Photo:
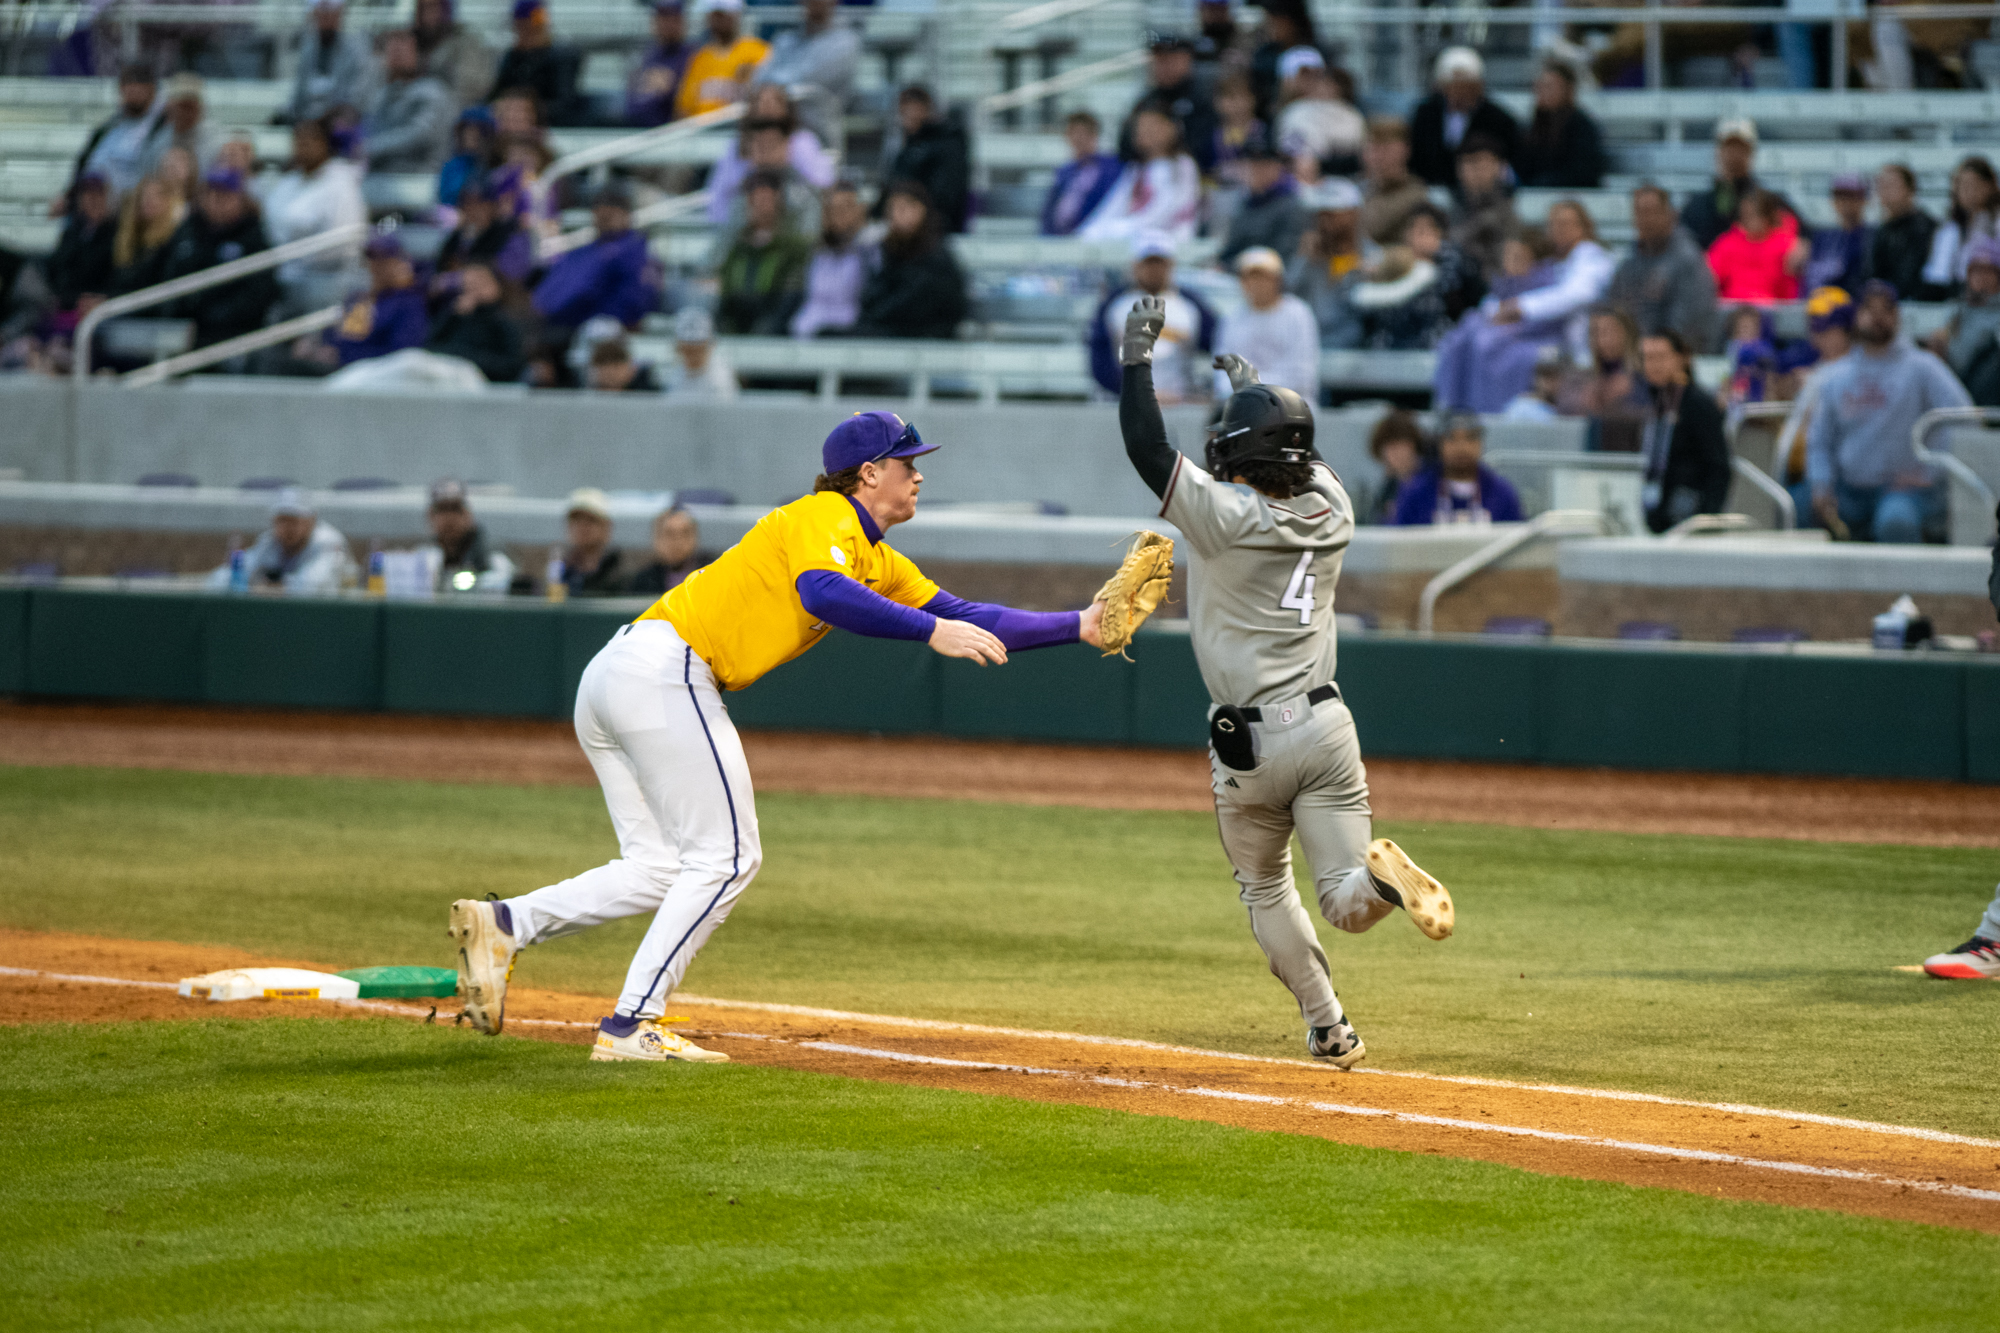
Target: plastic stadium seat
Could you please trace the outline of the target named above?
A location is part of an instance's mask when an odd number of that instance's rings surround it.
[[[1732,633],[1731,642],[1739,644],[1787,644],[1807,641],[1810,637],[1805,632],[1790,628],[1766,626],[1740,627]]]
[[[1067,505],[1057,501],[1043,500],[1038,503],[1038,512],[1045,516],[1068,516],[1070,511]]]
[[[674,491],[674,503],[678,505],[731,506],[736,505],[736,497],[730,492],[715,488],[688,488]]]
[[[1677,627],[1671,623],[1651,621],[1630,621],[1619,624],[1616,636],[1621,640],[1660,641],[1678,641],[1681,636]]]
[[[50,561],[20,563],[14,566],[13,573],[15,577],[24,581],[41,582],[55,582],[59,577],[59,568],[56,562]]]
[[[136,484],[143,487],[199,488],[200,483],[194,476],[182,473],[161,472],[145,474],[139,478]]]
[[[238,489],[249,491],[276,491],[299,485],[294,479],[282,477],[251,477],[240,482]]]
[[[1486,635],[1546,638],[1552,636],[1552,626],[1546,619],[1520,616],[1497,616],[1490,618],[1485,624],[1482,631]]]
[[[330,488],[336,492],[359,492],[398,489],[399,483],[385,478],[375,477],[359,477],[336,480]]]

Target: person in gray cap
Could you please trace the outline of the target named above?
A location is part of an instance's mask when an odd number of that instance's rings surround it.
[[[707,310],[691,306],[679,311],[674,320],[675,362],[665,368],[662,387],[666,393],[683,401],[734,401],[740,389],[734,371],[716,351],[714,321]]]
[[[294,487],[279,492],[270,510],[271,525],[242,556],[251,590],[306,594],[331,595],[356,582],[357,569],[344,535],[319,517],[304,492]],[[209,587],[226,590],[231,584],[232,562],[226,562],[209,574]]]
[[[427,521],[435,541],[418,550],[435,555],[435,589],[439,592],[466,592],[503,593],[508,591],[516,578],[516,566],[506,553],[494,547],[472,513],[466,486],[455,478],[437,480],[430,488]]]

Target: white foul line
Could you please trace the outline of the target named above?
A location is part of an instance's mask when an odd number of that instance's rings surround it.
[[[1357,1068],[1345,1072],[1468,1086],[1692,1108],[1739,1115],[1779,1119],[1981,1148],[2000,1148],[1999,1140],[1827,1115],[1726,1103],[1709,1103],[1654,1094],[1403,1071]],[[795,1015],[937,1031],[952,1031],[1149,1050],[1244,1062],[1323,1068],[1314,1062],[1212,1050],[1133,1039],[908,1018],[763,1002],[736,1001],[676,993],[673,998],[687,1005]],[[1070,1076],[1060,1071],[871,1051],[863,1048],[809,1042],[800,1044],[824,1049],[908,1061]],[[133,987],[175,989],[177,984],[0,967],[0,975]],[[1790,1164],[1712,1154],[1713,1160],[1738,1162],[1779,1170],[1804,1170],[1840,1175],[1835,1168],[1796,1168]],[[405,1015],[413,1013],[410,1007],[365,1000],[336,1000],[338,1004]],[[1698,1151],[1621,1143],[1611,1140],[1575,1139],[1673,1156],[1693,1154]],[[1477,1122],[1434,1122],[1545,1137],[1572,1138],[1550,1131],[1511,1129]],[[509,1019],[521,1025],[595,1028],[597,1024],[575,1020]],[[1435,1120],[1410,1113],[1344,1108],[1347,1114],[1389,1115],[1425,1124]],[[1967,1188],[1897,1180],[1914,1188],[1945,1192]],[[1250,1096],[1209,1090],[1192,1094],[1225,1097]],[[1108,1086],[1149,1086],[1093,1077]],[[1894,1178],[1850,1173],[1854,1179],[1889,1181]],[[2000,1199],[2000,1195],[1974,1190],[1969,1197]],[[1330,1105],[1309,1103],[1317,1109],[1332,1109]],[[1176,1091],[1194,1091],[1161,1084]]]
[[[1456,1085],[1688,1108],[1814,1124],[1973,1147],[2000,1149],[2000,1140],[1835,1116],[1729,1103],[1712,1103],[1632,1091],[1517,1082],[1473,1076],[1452,1076],[1410,1071],[1356,1067],[1346,1073]],[[853,1012],[774,1003],[728,1000],[677,993],[672,998],[685,1005],[763,1012],[927,1030],[1061,1041],[1188,1055],[1214,1059],[1324,1069],[1323,1065],[1311,1061],[1205,1049],[1143,1040],[1054,1031],[1023,1029]]]
[[[971,1069],[1010,1074],[1051,1077],[1067,1081],[1259,1104],[1304,1108],[1327,1114],[1386,1119],[1403,1123],[1529,1138],[1692,1161],[1910,1189],[1983,1202],[2000,1202],[2000,1192],[1935,1181],[1912,1180],[1859,1170],[1749,1157],[1728,1153],[1590,1136],[1534,1128],[1221,1089],[1129,1080],[1062,1070],[946,1058],[827,1042],[797,1042],[801,1047],[895,1062]]]

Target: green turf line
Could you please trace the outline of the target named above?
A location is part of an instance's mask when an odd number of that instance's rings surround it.
[[[1712,1101],[1740,1101],[1987,1135],[2000,1134],[1989,1059],[2000,987],[1949,985],[1888,970],[1965,938],[2000,869],[1991,851],[1523,830],[1471,825],[1384,826],[1457,894],[1460,934],[1435,945],[1397,916],[1360,937],[1321,928],[1339,988],[1379,1067],[1634,1089]],[[1298,1015],[1251,941],[1208,816],[767,793],[758,801],[767,864],[687,978],[691,993],[1021,1027],[1077,1030],[1265,1054],[1299,1054]],[[595,791],[69,769],[0,769],[0,922],[27,927],[222,944],[346,965],[448,962],[444,907],[456,896],[529,891],[616,853]],[[634,920],[530,950],[515,976],[519,983],[613,995],[645,923]]]
[[[1197,1123],[748,1067],[594,1067],[577,1048],[380,1021],[215,1022],[0,1030],[0,1328],[112,1331],[583,1329],[1150,1329],[1576,1330],[1991,1328],[1984,1275],[2000,1260],[2000,1239],[1971,1233],[1533,1175],[1503,1167]]]

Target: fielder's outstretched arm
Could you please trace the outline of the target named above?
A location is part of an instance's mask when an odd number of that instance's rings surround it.
[[[1152,380],[1152,351],[1165,323],[1165,303],[1163,297],[1141,296],[1127,317],[1121,349],[1122,377],[1119,418],[1128,457],[1143,481],[1158,496],[1164,497],[1179,456],[1170,444]]]
[[[1089,612],[1040,613],[961,599],[940,590],[921,610],[894,601],[841,574],[819,569],[800,575],[795,583],[805,610],[821,621],[863,636],[934,642],[940,623],[970,623],[994,637],[1009,652],[1078,642]]]

